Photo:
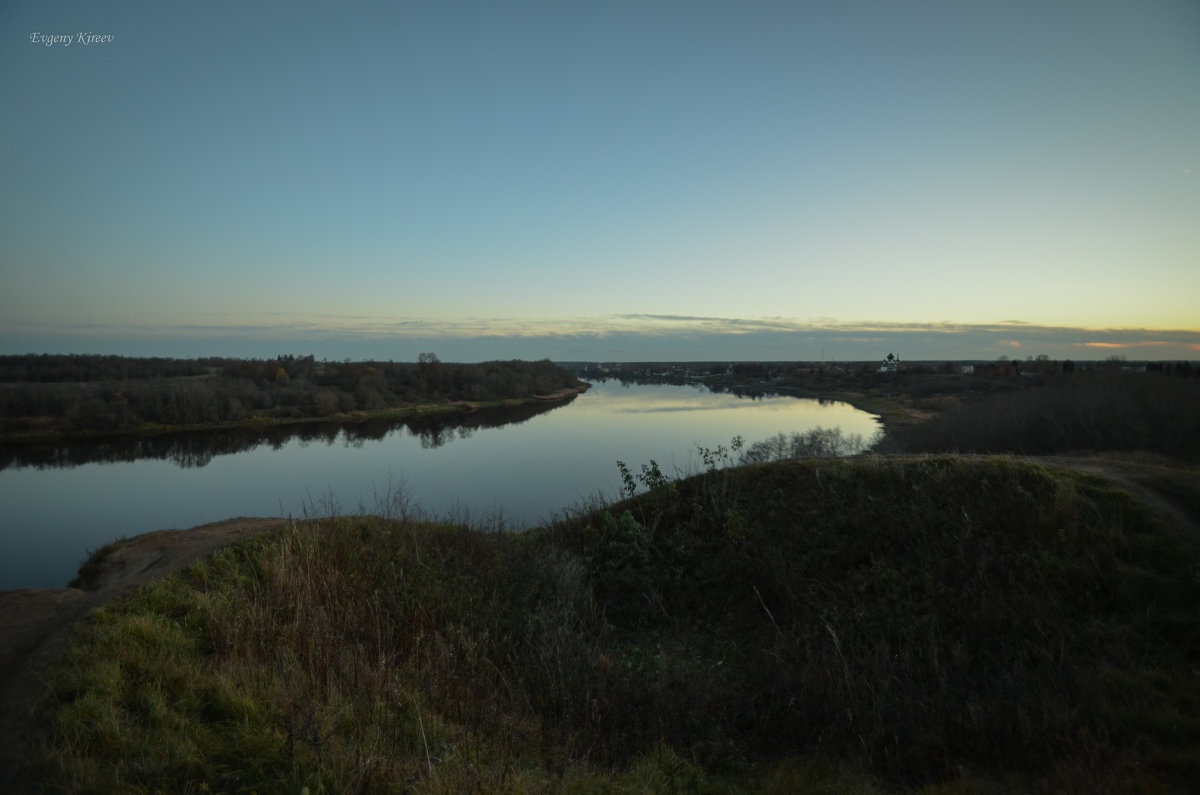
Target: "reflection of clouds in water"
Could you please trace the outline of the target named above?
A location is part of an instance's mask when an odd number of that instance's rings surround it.
[[[879,428],[877,419],[841,401],[821,400],[782,395],[752,395],[729,392],[715,392],[703,387],[684,387],[672,385],[621,385],[606,382],[597,384],[580,398],[576,412],[591,414],[589,422],[604,422],[604,417],[619,417],[655,437],[659,435],[689,437],[707,446],[725,443],[736,433],[751,443],[780,433],[803,432],[817,427],[838,428],[845,434],[858,434],[868,440]]]
[[[728,395],[707,394],[699,397],[694,401],[681,401],[677,399],[656,401],[646,396],[640,396],[628,398],[607,398],[600,402],[595,403],[593,407],[606,412],[636,414],[708,411],[718,411],[731,409],[784,410],[799,409],[804,405],[800,399],[787,397],[776,397],[751,399]]]
[[[700,406],[657,406],[659,407],[635,408],[631,407],[613,409],[617,413],[625,413],[634,414],[688,412],[699,411],[710,411],[728,407]]]

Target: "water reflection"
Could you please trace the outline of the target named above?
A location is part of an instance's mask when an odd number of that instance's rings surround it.
[[[824,427],[869,438],[878,426],[875,418],[848,405],[766,395],[750,401],[700,388],[659,385],[623,385],[599,382],[564,409],[560,403],[347,425],[301,425],[256,433],[227,431],[105,441],[54,448],[16,448],[1,450],[0,503],[6,509],[0,532],[0,587],[56,587],[68,581],[88,552],[114,539],[166,528],[184,528],[239,516],[299,516],[314,505],[313,495],[325,495],[348,511],[375,511],[379,494],[398,482],[412,504],[429,516],[502,516],[507,528],[530,527],[573,506],[614,497],[621,487],[616,461],[636,466],[655,459],[670,476],[699,471],[698,448],[715,449],[739,434],[748,445],[779,434]]]
[[[319,443],[331,446],[341,440],[346,447],[361,448],[366,442],[379,441],[390,434],[405,432],[418,439],[422,449],[436,449],[459,439],[470,439],[477,430],[519,424],[567,405],[574,397],[562,401],[480,409],[469,413],[435,414],[398,419],[370,419],[348,424],[330,423],[311,423],[260,429],[233,429],[150,436],[120,436],[54,445],[36,445],[0,448],[0,470],[31,468],[38,469],[69,468],[94,463],[132,462],[142,460],[164,460],[184,469],[205,467],[218,457],[263,448],[277,450],[294,441],[304,445]]]
[[[596,389],[594,402],[602,400],[604,410],[617,413],[660,413],[702,411],[707,412],[730,409],[740,409],[748,412],[774,408],[791,409],[797,405],[797,398],[778,394],[764,388],[749,392],[735,388],[729,389],[701,384],[690,384],[677,388],[648,387],[630,382],[620,381],[621,389]],[[838,401],[806,398],[810,402],[823,406],[843,405]]]

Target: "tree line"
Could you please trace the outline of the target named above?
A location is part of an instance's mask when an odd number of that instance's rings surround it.
[[[65,382],[122,381],[131,379],[161,377],[182,377],[208,374],[224,360],[218,359],[177,359],[157,357],[125,357],[113,355],[82,355],[26,354],[0,356],[0,383],[38,382],[43,383]]]
[[[398,417],[371,417],[349,424],[332,421],[267,426],[260,428],[218,428],[198,433],[111,435],[96,439],[56,440],[40,444],[0,445],[0,471],[9,468],[70,468],[92,463],[132,462],[142,460],[165,460],[185,469],[203,467],[216,458],[268,446],[276,450],[295,440],[304,443],[359,446],[401,431],[417,439],[423,449],[434,449],[460,439],[468,439],[478,430],[521,424],[534,417],[563,407],[568,401],[540,401],[492,408],[468,413],[436,413]]]
[[[581,385],[577,379],[550,361],[493,361],[474,364],[446,363],[427,352],[415,362],[319,362],[312,356],[281,356],[267,360],[220,359],[136,359],[123,356],[0,356],[0,430],[7,433],[44,429],[66,433],[135,429],[146,424],[171,426],[234,423],[258,418],[279,419],[312,418],[406,406],[457,401],[483,402],[527,398]]]

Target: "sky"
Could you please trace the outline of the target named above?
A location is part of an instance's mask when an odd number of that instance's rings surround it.
[[[907,359],[1071,358],[1200,359],[1200,4],[1193,0],[793,1],[624,1],[167,2],[8,0],[0,15],[0,352],[272,357],[281,353],[405,360],[431,350],[445,360],[875,360],[893,351]]]

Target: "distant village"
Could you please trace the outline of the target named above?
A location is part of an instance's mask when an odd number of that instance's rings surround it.
[[[903,361],[894,352],[889,352],[878,362],[659,362],[564,362],[560,364],[577,376],[586,380],[624,380],[659,383],[718,382],[739,382],[756,383],[788,381],[808,377],[862,377],[897,376],[901,374],[970,376],[991,379],[1044,377],[1090,369],[1116,369],[1127,372],[1159,371],[1188,376],[1200,374],[1200,369],[1190,362],[1128,361],[1117,358],[1101,361],[1052,360],[1047,356],[1029,357],[1023,360],[1004,357],[990,361]]]
[[[849,402],[858,407],[903,423],[941,411],[955,403],[1022,387],[1071,381],[1075,373],[1087,371],[1110,371],[1115,374],[1156,372],[1171,376],[1200,377],[1200,364],[1189,362],[1132,362],[1114,357],[1104,361],[1052,360],[1047,356],[987,361],[908,361],[889,351],[876,361],[832,362],[559,362],[562,367],[584,381],[595,382],[614,380],[626,385],[655,384],[687,385],[751,399],[780,395]]]

